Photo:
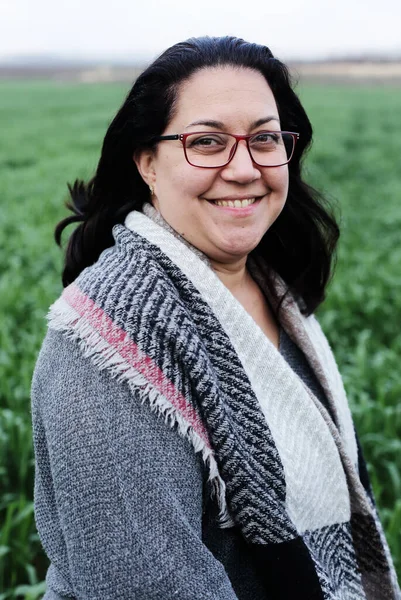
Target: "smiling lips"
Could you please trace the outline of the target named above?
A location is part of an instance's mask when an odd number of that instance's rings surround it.
[[[249,199],[237,200],[216,200],[212,202],[220,206],[225,206],[235,208],[243,208],[248,206],[252,204],[256,201],[256,198],[247,198]]]
[[[242,198],[238,199],[214,200],[207,200],[212,204],[224,207],[235,208],[245,208],[253,204],[262,198],[262,196],[254,196],[256,197]]]

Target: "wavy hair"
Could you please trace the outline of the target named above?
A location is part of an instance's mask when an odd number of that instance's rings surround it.
[[[275,97],[283,130],[299,132],[300,137],[289,165],[289,190],[286,203],[280,215],[266,233],[254,251],[266,264],[283,278],[291,292],[302,299],[303,314],[311,314],[324,299],[326,286],[332,273],[333,259],[339,234],[338,226],[323,197],[302,180],[302,158],[312,142],[312,126],[298,97],[294,91],[287,67],[272,55],[267,47],[232,37],[200,37],[187,40],[170,47],[139,76],[106,132],[98,165],[93,178],[87,182],[79,180],[68,186],[71,198],[67,206],[73,213],[58,224],[55,231],[56,242],[61,246],[61,233],[71,223],[79,223],[68,241],[62,278],[64,287],[72,282],[84,268],[94,263],[103,250],[113,245],[112,227],[122,222],[131,210],[141,211],[143,204],[150,200],[149,190],[139,173],[132,158],[136,152],[155,147],[153,138],[162,134],[173,116],[181,84],[197,71],[208,67],[229,66],[248,68],[259,71],[265,78]]]

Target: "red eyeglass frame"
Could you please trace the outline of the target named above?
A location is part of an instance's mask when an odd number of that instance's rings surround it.
[[[211,169],[222,168],[228,165],[235,155],[239,141],[244,140],[246,143],[249,154],[253,163],[260,167],[267,168],[283,166],[289,163],[294,154],[296,143],[299,140],[300,134],[295,132],[262,130],[254,134],[241,135],[235,134],[230,134],[225,132],[205,131],[157,136],[151,140],[154,142],[173,140],[179,140],[182,142],[184,154],[188,164],[197,168],[202,168]],[[219,133],[230,136],[235,138],[236,142],[231,151],[229,158],[227,162],[217,167],[211,166],[201,166],[192,164],[189,160],[186,151],[186,138],[193,135],[214,134],[219,134]],[[273,133],[288,134],[292,136],[294,141],[293,147],[291,155],[287,161],[278,165],[262,165],[255,161],[252,155],[249,145],[249,140],[257,135],[263,133]]]

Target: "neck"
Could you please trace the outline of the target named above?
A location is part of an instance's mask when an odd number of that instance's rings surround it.
[[[224,285],[235,295],[248,284],[250,276],[246,268],[246,257],[234,263],[227,264],[214,261],[209,259],[211,266]]]

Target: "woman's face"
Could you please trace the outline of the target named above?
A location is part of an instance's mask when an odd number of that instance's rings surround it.
[[[154,188],[152,202],[170,226],[212,260],[221,264],[234,263],[246,257],[258,244],[262,237],[279,215],[285,203],[288,191],[288,166],[273,167],[259,167],[252,162],[245,141],[240,141],[234,158],[224,167],[208,169],[191,166],[185,158],[181,141],[160,141],[156,152],[144,151],[135,161],[145,181]],[[237,134],[251,134],[263,129],[280,130],[278,111],[273,94],[264,77],[258,71],[242,68],[221,67],[207,68],[197,72],[180,86],[175,113],[162,135],[202,131],[220,131]],[[256,199],[254,203],[245,207],[234,207],[218,205],[216,201]]]

